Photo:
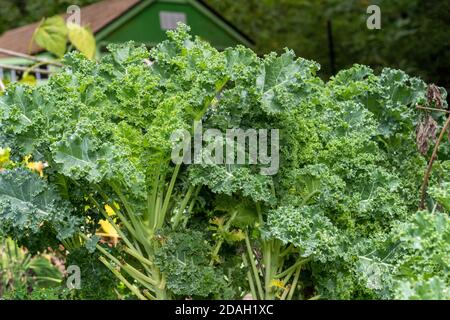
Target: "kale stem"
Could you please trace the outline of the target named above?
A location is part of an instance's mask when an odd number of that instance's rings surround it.
[[[155,218],[156,208],[155,206],[157,194],[159,186],[160,178],[160,173],[158,172],[155,176],[153,180],[151,192],[150,189],[147,194],[147,216],[145,220],[147,220],[149,226],[154,226],[155,224]]]
[[[181,164],[177,164],[172,175],[172,177],[167,191],[164,200],[163,206],[160,215],[160,217],[158,217],[158,221],[157,226],[158,229],[162,227],[164,223],[165,218],[169,204],[172,194],[173,189],[175,184]]]
[[[305,258],[307,259],[303,259],[299,260],[293,265],[281,273],[277,275],[275,275],[275,278],[281,278],[288,274],[293,270],[294,270],[299,266],[311,260],[309,259],[311,258]]]
[[[125,196],[114,182],[110,182],[110,185],[121,201],[122,202],[134,228],[135,232],[134,236],[144,247],[149,256],[151,255],[151,250],[148,244],[148,236],[151,236],[151,234],[145,234],[145,229],[144,231],[143,226],[142,220],[137,217],[128,202]],[[120,217],[118,211],[117,213]]]
[[[291,252],[294,247],[293,244],[290,244],[287,248],[280,253],[279,257],[281,258],[285,256]]]
[[[143,285],[148,289],[155,291],[158,286],[159,281],[152,278],[144,274],[130,265],[126,263],[124,264],[99,245],[97,243],[96,247],[101,253],[115,263],[119,267],[129,274],[132,278],[139,282]],[[119,271],[114,268],[110,269],[119,279],[123,278]],[[99,257],[105,259],[104,263],[108,261],[103,257]],[[86,240],[88,238],[84,235],[83,235]],[[120,274],[120,277],[117,275]],[[133,291],[135,294],[137,293]]]
[[[251,293],[254,299],[258,299],[257,293],[255,288],[255,284],[251,273],[245,253],[243,253],[242,256],[243,261],[245,266],[248,268],[247,273],[247,277],[249,284]]]
[[[266,299],[267,299],[272,296],[271,295],[271,289],[270,284],[271,286],[272,270],[272,265],[271,256],[272,252],[271,247],[271,242],[264,242],[263,248],[264,247],[263,252],[265,263],[265,289]]]
[[[104,257],[100,257],[99,259],[111,272],[129,288],[139,299],[143,300],[147,300],[145,296],[140,293],[139,289],[135,286],[129,283],[121,273],[114,268]]]
[[[247,249],[247,252],[249,256],[249,258],[253,273],[254,273],[255,279],[259,294],[262,299],[264,299],[264,295],[258,271],[253,257],[254,257],[249,239],[248,234],[249,233],[245,232],[245,241]]]
[[[291,286],[290,291],[287,298],[288,300],[292,300],[293,295],[297,286],[298,281],[301,269],[301,265],[299,265],[295,274],[293,282]]]
[[[184,211],[188,203],[191,198],[192,194],[193,193],[195,188],[194,186],[190,186],[185,196],[184,197],[179,209],[178,210],[176,214],[175,214],[173,218],[172,229],[176,229],[184,213]]]
[[[190,216],[194,206],[196,202],[196,199],[201,189],[201,185],[197,186],[194,196],[193,196],[187,212],[188,216]],[[183,224],[183,227],[186,228],[187,222],[188,221],[186,218]]]
[[[261,207],[259,202],[257,202],[256,205],[257,212],[259,221],[260,227],[263,227],[264,223],[262,215]]]

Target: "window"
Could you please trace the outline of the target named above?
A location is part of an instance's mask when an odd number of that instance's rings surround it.
[[[178,22],[181,22],[186,24],[187,21],[186,14],[181,12],[172,12],[162,11],[159,13],[160,21],[160,26],[162,30],[169,30],[176,29]]]

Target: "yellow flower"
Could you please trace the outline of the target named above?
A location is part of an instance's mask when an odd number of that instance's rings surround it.
[[[285,289],[284,283],[280,280],[276,279],[278,280],[272,280],[270,284],[271,287],[276,287],[281,289]]]
[[[43,170],[46,166],[44,162],[43,164],[40,160],[39,162],[31,162],[27,164],[27,166],[30,170],[35,171],[39,173],[40,177],[43,177]]]
[[[40,177],[43,177],[44,174],[43,171],[48,165],[47,163],[43,163],[42,161],[36,162],[30,162],[29,160],[31,159],[31,155],[27,155],[29,156],[25,156],[24,161],[26,165],[27,168],[33,171],[35,171],[39,173]]]
[[[107,205],[105,205],[105,210],[109,216],[114,216],[115,214],[114,210],[111,206]]]
[[[118,238],[119,236],[116,230],[115,229],[108,221],[104,220],[100,220],[99,222],[102,230],[104,231],[102,235],[107,236],[113,238]]]
[[[107,236],[113,238],[118,238],[119,236],[115,228],[106,220],[100,220],[99,222],[102,230],[104,231],[103,236]],[[111,206],[107,205],[105,205],[105,211],[107,212],[108,216],[114,216],[115,214],[114,210]]]

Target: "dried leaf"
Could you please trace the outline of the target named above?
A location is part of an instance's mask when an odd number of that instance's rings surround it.
[[[430,84],[427,89],[427,94],[428,104],[432,104],[432,102],[434,102],[436,107],[440,109],[442,109],[444,104],[443,101],[443,99],[441,93],[439,89],[436,85],[432,84]]]
[[[424,155],[428,152],[430,140],[435,141],[436,139],[437,130],[438,126],[436,122],[430,114],[425,120],[419,123],[416,129],[416,140],[417,146],[421,154]]]

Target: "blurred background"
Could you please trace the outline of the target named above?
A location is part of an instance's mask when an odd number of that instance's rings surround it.
[[[291,48],[299,56],[319,62],[322,67],[320,75],[326,79],[337,71],[357,63],[368,65],[377,70],[383,67],[399,68],[412,75],[421,77],[428,82],[433,82],[450,90],[450,0],[277,0],[203,0],[197,1],[228,22],[248,42],[240,41],[246,45],[251,45],[260,55],[273,51],[282,52],[285,47]],[[0,0],[0,34],[17,27],[38,21],[43,17],[47,17],[66,12],[67,7],[74,4],[84,7],[100,1],[90,0]],[[378,5],[381,9],[381,30],[369,30],[366,26],[366,20],[371,15],[366,12],[368,5]],[[204,25],[204,30],[197,33],[218,32]],[[105,0],[112,3],[118,0]],[[131,1],[121,0],[122,4]],[[121,39],[127,36],[121,35]]]

